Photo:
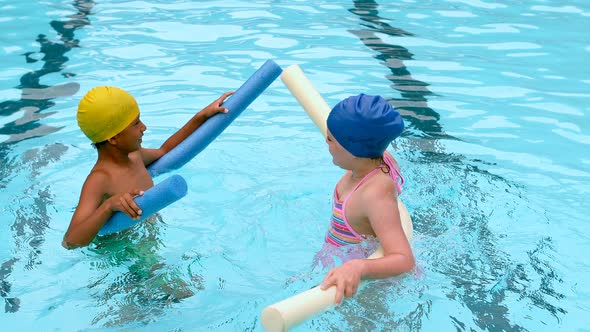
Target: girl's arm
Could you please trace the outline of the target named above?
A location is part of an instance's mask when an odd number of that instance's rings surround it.
[[[391,182],[375,183],[362,195],[363,214],[368,217],[374,232],[379,240],[384,252],[384,257],[376,259],[357,259],[349,261],[342,265],[331,270],[326,276],[322,284],[322,289],[326,289],[333,285],[337,287],[335,302],[339,304],[343,296],[350,297],[354,296],[362,279],[375,279],[386,278],[402,274],[412,270],[415,263],[411,248],[403,230],[401,223],[395,190]]]
[[[414,267],[415,263],[413,254],[409,243],[403,230],[394,188],[387,188],[384,194],[378,194],[379,190],[372,191],[368,194],[373,197],[367,197],[367,214],[372,227],[383,249],[384,257],[376,259],[370,259],[363,260],[364,264],[362,274],[362,278],[372,279],[385,278],[402,274],[411,271]],[[381,182],[378,186],[385,187]],[[391,187],[391,183],[386,186]]]

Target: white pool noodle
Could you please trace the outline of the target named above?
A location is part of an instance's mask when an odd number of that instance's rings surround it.
[[[297,325],[312,316],[334,305],[336,290],[335,285],[325,290],[321,290],[320,285],[313,288],[268,306],[262,312],[261,323],[266,332],[283,332]],[[281,73],[281,79],[302,106],[309,116],[320,129],[325,138],[326,132],[326,121],[330,108],[297,65],[291,65]],[[398,207],[403,230],[409,242],[413,236],[413,228],[411,218],[403,202],[398,198]],[[368,259],[374,259],[383,257],[383,252],[380,246]]]
[[[315,124],[320,130],[324,137],[326,137],[327,131],[327,126],[326,121],[331,109],[302,71],[298,65],[294,64],[284,69],[280,77],[283,82],[287,87]]]
[[[265,331],[270,332],[281,332],[286,331],[306,320],[312,316],[333,306],[335,301],[336,289],[335,285],[323,291],[319,286],[310,289],[268,306],[262,312],[261,319],[261,323]],[[409,242],[412,239],[413,231],[411,219],[407,210],[402,201],[398,199],[398,206],[403,229]],[[373,254],[367,258],[374,259],[383,257],[383,251],[380,246]],[[362,285],[367,281],[362,281]]]

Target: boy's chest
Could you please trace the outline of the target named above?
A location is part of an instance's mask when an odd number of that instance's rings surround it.
[[[112,178],[113,183],[112,184],[113,189],[113,193],[128,192],[135,189],[143,190],[144,191],[152,187],[153,187],[153,181],[149,173],[142,162],[141,164],[134,164],[129,167],[117,169],[116,172]]]

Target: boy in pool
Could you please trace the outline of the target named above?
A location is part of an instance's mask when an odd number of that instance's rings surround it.
[[[376,237],[383,249],[384,257],[376,259],[352,259],[337,267],[330,270],[324,279],[321,286],[324,290],[335,284],[336,290],[335,304],[341,303],[343,296],[352,297],[356,292],[361,279],[387,278],[408,272],[413,269],[415,263],[411,248],[402,227],[396,198],[401,192],[403,181],[396,162],[386,150],[387,146],[403,132],[404,124],[401,115],[381,97],[361,94],[344,99],[333,108],[327,119],[328,130],[326,140],[334,163],[347,171],[336,185],[333,196],[333,205],[331,221],[325,242],[327,246],[339,247],[359,243]]]
[[[68,249],[89,245],[104,224],[114,212],[120,211],[135,219],[140,219],[142,212],[133,198],[153,186],[153,181],[146,167],[175,147],[198,128],[210,117],[220,112],[225,113],[229,111],[222,104],[234,92],[226,92],[191,118],[186,124],[170,137],[156,150],[141,147],[142,139],[146,127],[140,119],[140,112],[136,100],[128,93],[120,88],[105,86],[100,86],[92,89],[83,97],[78,106],[77,117],[78,124],[83,133],[90,139],[98,152],[98,159],[86,179],[81,190],[79,202],[61,244]]]

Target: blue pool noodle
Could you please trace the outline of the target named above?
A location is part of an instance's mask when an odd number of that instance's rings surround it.
[[[135,220],[121,212],[115,212],[107,222],[102,227],[98,234],[99,236],[107,235],[124,230],[144,220],[148,217],[176,201],[185,196],[187,192],[187,184],[184,178],[179,175],[173,175],[145,191],[143,195],[139,196],[133,199],[142,210],[142,214],[139,220]]]
[[[240,87],[222,105],[230,111],[227,113],[219,113],[213,116],[203,123],[199,128],[173,149],[149,166],[148,170],[152,176],[156,176],[165,172],[179,168],[189,161],[204,149],[236,118],[281,74],[282,70],[275,62],[269,59]]]
[[[224,107],[228,109],[229,113],[218,113],[207,120],[193,133],[177,146],[148,167],[148,171],[154,177],[167,171],[180,168],[204,149],[238,116],[281,74],[282,70],[275,62],[269,59],[224,103]],[[187,187],[186,181],[180,175],[174,175],[146,191],[143,196],[139,196],[134,200],[142,210],[142,217],[138,220],[133,220],[123,213],[117,211],[103,226],[97,235],[108,235],[128,228],[142,221],[146,218],[186,195]]]

